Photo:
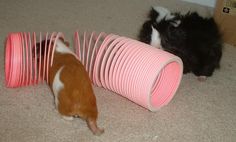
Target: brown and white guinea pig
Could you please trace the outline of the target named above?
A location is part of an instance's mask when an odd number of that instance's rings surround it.
[[[64,39],[60,38],[61,39],[56,40],[55,50],[54,54],[53,63],[49,70],[49,85],[54,95],[55,99],[55,104],[57,109],[64,119],[69,120],[73,120],[74,117],[79,117],[86,120],[88,126],[92,132],[96,135],[101,135],[104,131],[104,129],[99,128],[97,125],[98,110],[97,109],[96,98],[94,94],[91,82],[89,77],[82,63],[77,59],[75,54],[71,51],[67,42],[64,42]],[[45,47],[45,41],[41,41],[42,47]],[[49,40],[46,45],[49,46]],[[35,46],[39,46],[39,42],[38,44]]]

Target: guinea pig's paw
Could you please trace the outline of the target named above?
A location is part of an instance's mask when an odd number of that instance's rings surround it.
[[[199,76],[197,77],[198,81],[203,82],[207,80],[207,77],[205,76]]]
[[[74,120],[74,117],[70,116],[66,116],[62,115],[62,118],[67,121],[71,121]]]

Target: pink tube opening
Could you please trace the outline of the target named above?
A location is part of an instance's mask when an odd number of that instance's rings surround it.
[[[153,85],[151,93],[150,104],[151,104],[150,109],[153,111],[160,109],[163,106],[168,104],[171,100],[176,92],[181,81],[182,75],[182,68],[179,67],[180,62],[173,61],[173,62],[168,63],[160,72],[158,76]]]

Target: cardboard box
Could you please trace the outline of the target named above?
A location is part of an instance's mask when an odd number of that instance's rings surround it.
[[[217,0],[217,1],[214,13],[214,17],[221,30],[223,34],[223,38],[226,43],[236,46],[236,0]]]

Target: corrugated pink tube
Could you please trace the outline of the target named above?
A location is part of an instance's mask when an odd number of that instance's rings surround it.
[[[121,95],[126,98],[151,111],[155,111],[170,102],[177,90],[180,84],[182,78],[183,66],[181,59],[173,54],[157,49],[151,46],[129,38],[116,35],[103,33],[97,34],[95,32],[89,33],[84,32],[83,36],[76,32],[75,32],[75,50],[79,60],[84,64],[94,85],[107,89]]]

